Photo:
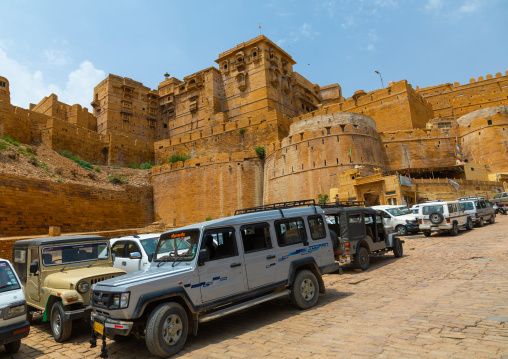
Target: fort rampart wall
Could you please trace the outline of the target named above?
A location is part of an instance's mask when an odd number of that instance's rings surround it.
[[[215,219],[232,215],[236,209],[261,205],[263,200],[263,164],[254,151],[247,152],[223,153],[210,157],[203,157],[153,167],[152,174],[155,220],[174,226],[180,226],[204,221],[208,217]]]
[[[373,172],[377,169],[384,170],[386,165],[382,153],[381,142],[374,127],[363,125],[356,125],[349,123],[341,125],[327,125],[328,116],[323,115],[310,119],[314,123],[319,124],[316,129],[292,133],[281,141],[272,143],[266,150],[264,185],[264,202],[269,203],[305,199],[317,199],[319,194],[328,194],[331,188],[337,187],[338,173],[351,169],[358,165]],[[353,153],[348,155],[351,148]],[[292,126],[301,125],[296,123]]]
[[[153,222],[153,211],[152,188],[148,187],[137,188],[125,185],[120,191],[115,191],[80,185],[54,182],[34,179],[0,173],[0,236],[11,236],[48,234],[48,226],[59,226],[63,232],[73,232],[143,227]]]
[[[477,79],[471,78],[469,84],[461,84],[457,82],[453,84],[449,83],[420,89],[417,88],[417,92],[427,100],[433,107],[435,117],[458,117],[479,109],[493,106],[508,105],[508,71],[505,71],[505,76],[500,73],[496,73],[495,77],[490,74],[485,77],[481,76]]]

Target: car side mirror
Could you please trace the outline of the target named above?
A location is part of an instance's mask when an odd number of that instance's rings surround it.
[[[209,257],[208,248],[204,248],[199,251],[198,260],[198,266],[203,266]]]
[[[36,274],[38,270],[38,263],[37,261],[30,263],[30,273],[32,274]]]
[[[149,253],[148,256],[148,261],[151,262],[152,262],[154,254],[155,253]]]
[[[139,252],[131,252],[129,258],[132,259],[141,259],[141,253]]]

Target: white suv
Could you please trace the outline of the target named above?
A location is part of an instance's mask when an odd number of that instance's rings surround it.
[[[381,212],[385,224],[392,227],[394,231],[398,232],[399,235],[406,235],[410,232],[414,234],[418,233],[419,229],[418,222],[416,218],[413,214],[405,214],[400,210],[400,206],[392,205],[381,205],[370,207]]]
[[[484,222],[488,220],[491,225],[495,222],[495,210],[489,202],[482,197],[472,197],[468,197],[458,198],[461,204],[466,213],[470,214],[473,221],[473,224],[483,228]]]
[[[419,221],[420,228],[426,237],[430,236],[432,232],[439,232],[448,231],[453,235],[457,235],[460,227],[469,230],[473,229],[473,222],[469,214],[465,212],[460,202],[458,201],[451,201],[449,202],[439,202],[427,203],[419,205],[421,218]]]
[[[161,233],[152,233],[148,234],[137,234],[130,236],[123,236],[110,239],[111,250],[114,255],[114,267],[125,270],[127,273],[131,273],[149,268],[152,261],[153,255],[157,247]]]

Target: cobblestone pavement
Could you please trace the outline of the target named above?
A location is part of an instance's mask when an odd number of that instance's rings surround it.
[[[469,232],[463,231],[456,237],[438,234],[426,239],[423,235],[405,237],[404,258],[395,259],[392,254],[371,259],[371,267],[367,272],[357,273],[350,267],[345,267],[343,275],[326,275],[324,279],[327,287],[327,293],[321,296],[316,307],[306,311],[299,311],[290,304],[289,299],[283,298],[201,325],[197,337],[190,336],[180,356],[186,358],[204,358],[283,357],[287,358],[330,357],[372,357],[383,358],[398,357],[503,358],[508,358],[508,216],[498,216],[496,223]],[[50,334],[49,323],[34,323],[29,337],[25,339],[19,353],[9,356],[13,358],[98,358],[100,348],[89,349],[90,329],[86,323],[74,324],[72,340],[64,344],[55,343]],[[151,358],[143,340],[133,339],[122,343],[108,342],[110,358]]]

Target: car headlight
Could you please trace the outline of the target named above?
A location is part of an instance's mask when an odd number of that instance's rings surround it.
[[[87,292],[89,289],[89,285],[86,281],[82,281],[78,283],[77,288],[78,292],[83,293]]]
[[[18,316],[23,314],[26,312],[26,308],[25,304],[19,304],[21,305],[17,305],[9,307],[7,313],[7,318],[10,318]]]
[[[112,304],[111,308],[127,308],[128,306],[130,294],[131,293],[127,292],[125,293],[115,294],[113,295]]]

